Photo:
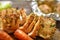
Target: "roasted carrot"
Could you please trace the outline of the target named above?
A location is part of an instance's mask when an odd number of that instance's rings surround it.
[[[31,38],[26,34],[22,31],[18,29],[17,29],[14,34],[16,38],[18,38],[20,40],[34,40]]]
[[[0,40],[14,40],[5,32],[0,30]]]

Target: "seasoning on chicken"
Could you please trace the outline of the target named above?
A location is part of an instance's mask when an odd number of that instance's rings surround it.
[[[26,21],[26,14],[24,10],[24,9],[19,10],[19,14],[18,15],[17,9],[13,8],[9,8],[11,9],[7,9],[5,13],[5,15],[3,19],[6,21],[4,22],[3,23],[3,27],[4,25],[3,30],[9,33],[12,33],[13,32],[21,26],[21,22],[22,24],[23,25]],[[22,17],[22,21],[20,17],[20,15]],[[3,10],[3,12],[4,12],[4,11]],[[20,11],[21,11],[21,12],[20,13]]]
[[[30,14],[26,20],[26,23],[21,27],[19,29],[25,32],[26,30],[29,26],[33,20],[35,15],[36,14],[31,13],[33,14]]]
[[[21,8],[23,9],[17,10],[18,15],[20,15],[20,25],[23,25],[26,21],[26,17],[27,17],[25,9]]]
[[[39,36],[45,39],[50,38],[54,33],[56,29],[55,27],[56,27],[55,21],[51,18],[45,18],[47,17],[43,18],[44,20],[43,19],[44,24],[43,22],[41,26],[42,26],[42,29],[39,30]]]
[[[26,28],[27,33],[30,33],[34,27],[34,26],[36,23],[38,19],[38,16],[36,14],[33,20],[27,29]],[[28,30],[28,31],[27,32],[27,30]]]
[[[39,8],[42,12],[47,14],[52,12],[51,6],[50,8],[47,4],[41,4],[39,7]]]
[[[28,34],[30,37],[35,38],[37,36],[39,28],[40,29],[41,28],[40,23],[40,18],[39,18],[35,25],[34,26],[34,27],[30,33]]]

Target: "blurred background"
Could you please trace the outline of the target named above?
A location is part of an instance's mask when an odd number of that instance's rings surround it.
[[[30,5],[31,1],[32,0],[0,0],[0,2],[10,2],[12,5],[12,7],[20,9],[18,8],[25,8],[27,12],[28,15],[31,11],[32,10]]]

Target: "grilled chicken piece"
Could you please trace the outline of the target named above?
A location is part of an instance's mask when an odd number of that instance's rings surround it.
[[[28,19],[27,19],[25,24],[21,27],[19,29],[23,31],[29,35],[30,37],[35,38],[37,36],[39,36],[45,39],[48,38],[50,38],[52,36],[56,29],[55,26],[55,20],[54,20],[51,18],[49,18],[41,16],[39,17],[38,15],[38,17],[35,15],[30,14],[28,17]],[[33,18],[32,19],[32,17],[33,17]]]
[[[41,26],[42,26],[42,29],[40,29],[39,34],[39,36],[45,39],[50,38],[54,33],[56,29],[55,27],[56,27],[55,21],[51,18],[43,18],[44,20],[43,19],[44,24],[43,22]]]
[[[5,22],[3,22],[4,28],[3,26],[3,30],[9,33],[12,33],[13,32],[20,27],[20,26],[22,22],[22,26],[26,21],[26,15],[24,9],[19,10],[19,12],[16,12],[18,11],[14,8],[10,8],[5,11],[3,11],[3,14],[5,12],[5,16],[3,18]],[[20,15],[22,17],[22,21],[20,17]],[[18,13],[19,13],[19,14],[18,15]]]
[[[25,24],[21,27],[19,29],[25,32],[26,32],[26,30],[29,26],[33,20],[35,15],[35,13],[34,15],[33,13],[29,15],[27,19]]]
[[[25,33],[30,33],[34,27],[34,26],[38,20],[38,16],[36,14],[32,22],[26,30],[29,30]]]
[[[38,31],[41,27],[40,24],[41,20],[40,22],[40,18],[39,16],[38,20],[34,26],[34,27],[30,33],[28,35],[33,38],[35,38],[37,36],[38,32]]]
[[[52,13],[56,10],[53,8],[55,8],[57,1],[55,0],[42,0],[44,1],[40,0],[41,1],[38,0],[38,6],[41,11],[46,14]]]
[[[42,12],[47,14],[52,12],[51,6],[50,8],[47,4],[43,4],[39,6],[39,8]]]

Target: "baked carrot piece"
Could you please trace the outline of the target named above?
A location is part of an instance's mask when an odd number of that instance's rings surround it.
[[[18,38],[20,40],[34,40],[27,35],[27,34],[22,31],[18,29],[17,29],[14,34],[16,38]]]
[[[10,35],[9,36],[6,32],[0,30],[0,40],[13,40],[12,36],[11,38]]]

